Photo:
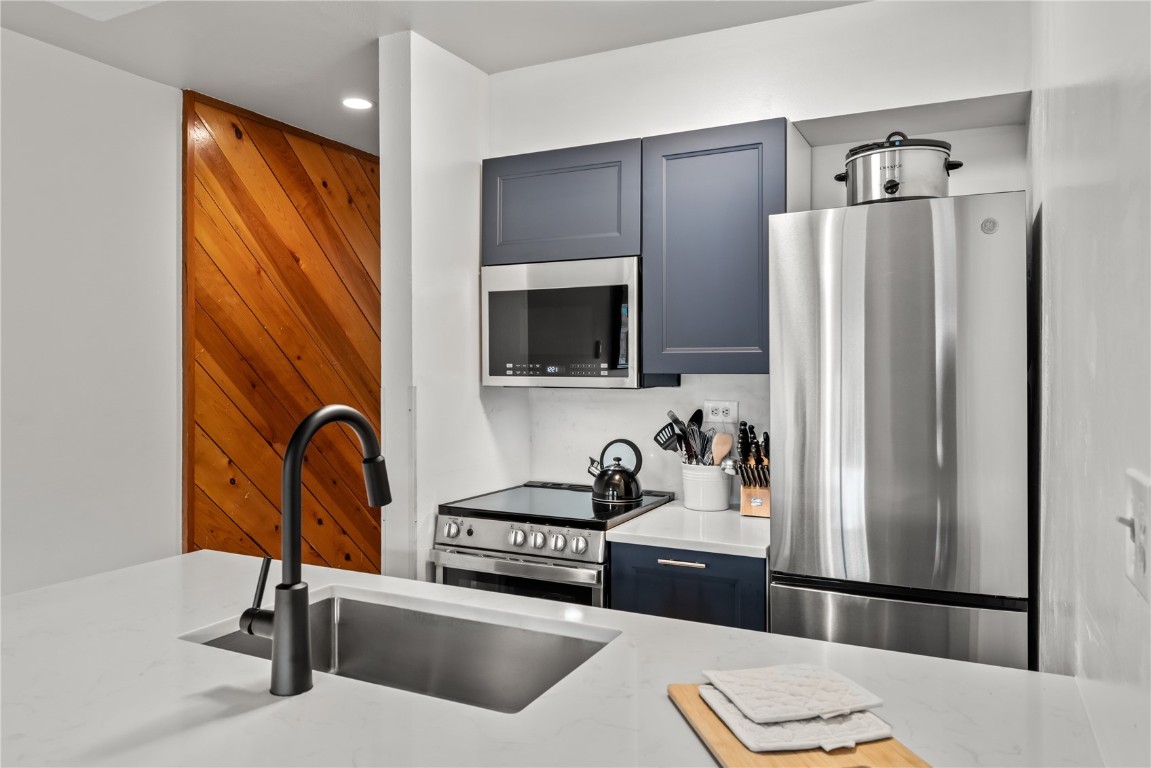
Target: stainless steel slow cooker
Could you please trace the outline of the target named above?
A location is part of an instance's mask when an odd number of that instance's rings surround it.
[[[947,197],[950,172],[963,166],[963,162],[950,160],[951,144],[945,141],[926,139],[909,139],[905,133],[896,131],[888,135],[884,141],[865,144],[854,147],[846,154],[845,171],[836,175],[834,180],[846,183],[848,205],[921,198]]]

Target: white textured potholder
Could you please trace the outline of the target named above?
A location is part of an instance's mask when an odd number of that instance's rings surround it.
[[[755,723],[744,716],[727,697],[710,685],[700,685],[699,695],[749,750],[756,752],[811,749],[819,747],[827,751],[844,747],[853,748],[859,743],[886,738],[892,735],[890,726],[871,712],[857,712],[830,718],[815,718],[766,724]]]
[[[704,676],[737,707],[751,721],[762,724],[821,717],[828,718],[881,705],[882,700],[850,680],[826,668],[808,664],[790,664],[750,669],[703,672]]]

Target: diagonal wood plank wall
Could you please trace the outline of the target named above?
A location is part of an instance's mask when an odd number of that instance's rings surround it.
[[[380,238],[378,158],[195,93],[185,92],[185,130],[184,551],[202,548],[280,557],[280,473],[285,446],[300,419],[323,404],[342,403],[359,409],[380,431]],[[304,562],[379,573],[381,569],[380,512],[366,506],[358,438],[344,426],[327,426],[314,439],[306,456],[303,504]]]

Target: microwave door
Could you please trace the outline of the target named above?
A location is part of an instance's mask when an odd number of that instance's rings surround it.
[[[502,291],[491,293],[488,299],[488,319],[489,327],[496,330],[489,337],[488,373],[492,376],[505,376],[505,371],[528,362],[529,332],[528,291]]]
[[[638,292],[635,258],[578,263],[553,263],[483,267],[483,384],[504,386],[637,387],[635,334],[631,328],[631,303]]]
[[[613,371],[620,367],[619,342],[620,338],[621,306],[626,306],[626,286],[599,286],[588,288],[528,291],[528,358],[532,362],[550,365],[580,365]]]

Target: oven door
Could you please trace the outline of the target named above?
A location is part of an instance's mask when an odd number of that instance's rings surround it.
[[[482,385],[606,388],[637,388],[639,384],[638,335],[638,257],[617,258],[491,266],[481,268]]]
[[[574,564],[540,558],[515,559],[458,548],[434,548],[431,553],[437,583],[554,600],[583,605],[601,607],[605,606],[605,567],[601,564]]]

